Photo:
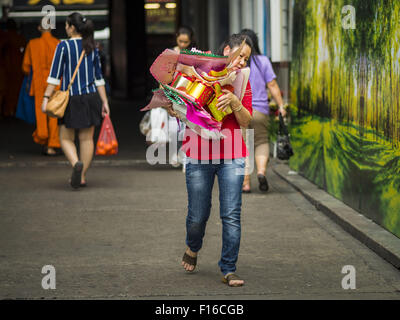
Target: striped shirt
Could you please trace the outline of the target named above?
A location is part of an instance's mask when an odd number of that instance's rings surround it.
[[[47,80],[48,84],[59,85],[62,77],[62,81],[61,90],[65,91],[67,89],[82,52],[82,38],[72,38],[74,39],[65,40],[59,43],[56,49],[53,60],[49,76]],[[96,92],[96,86],[104,86],[105,82],[102,75],[100,58],[98,49],[96,49],[84,57],[80,66],[73,84],[70,90],[70,96],[82,95]]]

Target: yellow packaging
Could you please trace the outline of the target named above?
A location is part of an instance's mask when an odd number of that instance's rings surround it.
[[[219,122],[220,122],[228,115],[232,113],[232,111],[230,107],[228,107],[226,111],[222,111],[217,109],[218,97],[221,96],[220,94],[217,98],[217,95],[208,106],[209,109],[215,120],[216,120]]]

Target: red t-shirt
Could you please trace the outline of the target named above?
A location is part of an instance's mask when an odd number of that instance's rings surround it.
[[[183,149],[188,157],[200,160],[225,159],[229,159],[242,158],[248,156],[248,152],[242,135],[241,129],[233,113],[226,117],[222,124],[221,133],[227,137],[220,140],[210,140],[203,138],[189,128],[186,128],[183,144]],[[248,82],[242,102],[243,107],[247,109],[252,116],[252,94],[250,82]]]

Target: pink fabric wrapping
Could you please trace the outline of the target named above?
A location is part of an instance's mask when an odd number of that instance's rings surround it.
[[[193,66],[197,69],[199,69],[207,73],[211,70],[219,71],[223,70],[226,66],[228,61],[228,57],[224,58],[211,57],[196,55],[184,54],[180,54],[177,62],[181,63],[186,65]]]
[[[187,115],[186,113],[187,120],[202,127],[211,131],[220,131],[223,124],[212,119],[210,114],[203,109],[201,111],[193,106],[190,102],[186,102],[187,108]]]
[[[169,49],[165,49],[157,58],[152,65],[150,69],[151,73],[155,79],[163,84],[169,84],[173,81],[173,77],[176,67],[178,60],[179,55],[176,51]]]
[[[163,90],[161,89],[160,89],[153,92],[153,96],[149,104],[145,107],[140,110],[141,111],[147,111],[156,108],[165,106],[171,104],[171,102],[165,95]]]

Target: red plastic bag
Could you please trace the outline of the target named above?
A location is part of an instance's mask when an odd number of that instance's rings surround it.
[[[118,153],[118,144],[113,126],[109,116],[107,115],[106,115],[103,120],[99,136],[96,147],[96,155],[114,155]]]

